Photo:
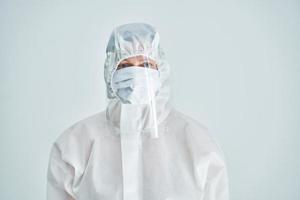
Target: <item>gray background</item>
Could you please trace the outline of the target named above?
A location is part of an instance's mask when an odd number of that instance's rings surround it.
[[[298,154],[300,137],[299,109],[300,95],[300,3],[296,1],[268,1],[264,0],[242,1],[185,1],[179,4],[174,1],[85,1],[0,1],[0,67],[1,114],[0,121],[0,159],[0,200],[23,200],[46,199],[46,173],[50,146],[61,131],[77,121],[104,109],[106,104],[103,65],[105,54],[105,47],[111,30],[118,25],[131,22],[147,22],[156,26],[161,36],[161,41],[172,69],[172,101],[178,109],[197,119],[210,128],[226,155],[230,179],[231,200],[293,200],[300,199],[300,163]]]

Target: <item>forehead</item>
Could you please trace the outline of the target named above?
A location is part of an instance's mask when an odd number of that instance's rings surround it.
[[[140,55],[136,56],[135,56],[127,58],[121,61],[121,63],[125,62],[127,63],[134,62],[138,62],[136,61],[141,62],[147,61],[153,63],[154,63],[156,62],[152,59],[146,56]]]

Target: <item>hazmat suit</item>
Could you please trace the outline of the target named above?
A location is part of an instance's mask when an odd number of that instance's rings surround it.
[[[47,200],[228,200],[228,183],[227,170],[222,151],[211,135],[207,127],[188,116],[174,109],[170,103],[169,73],[170,67],[165,58],[164,53],[159,43],[159,34],[153,26],[143,23],[132,23],[116,27],[111,34],[106,50],[106,56],[104,71],[108,102],[106,110],[95,114],[77,122],[62,132],[52,145],[49,159],[47,179]],[[135,56],[143,56],[144,63],[119,69],[120,63],[125,60]],[[149,59],[155,61],[156,65],[155,69],[147,67]]]

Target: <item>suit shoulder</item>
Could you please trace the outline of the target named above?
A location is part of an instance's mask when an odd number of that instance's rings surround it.
[[[74,123],[62,131],[57,137],[54,142],[54,144],[59,145],[64,145],[68,143],[82,142],[92,139],[97,133],[97,129],[102,126],[105,116],[105,111],[102,111],[86,117]]]
[[[207,126],[201,122],[182,112],[178,110],[174,109],[173,108],[172,113],[173,120],[175,120],[179,122],[188,127],[189,126],[193,127],[198,128],[198,130],[206,131],[209,132],[209,130]]]
[[[183,131],[187,140],[191,142],[193,145],[198,147],[199,148],[214,152],[220,154],[224,158],[224,154],[220,145],[219,144],[218,140],[216,139],[214,135],[208,127],[208,126],[186,114],[183,113],[177,110],[173,110],[173,114],[174,120],[176,117],[176,123],[178,124],[182,123],[183,127],[184,127]]]

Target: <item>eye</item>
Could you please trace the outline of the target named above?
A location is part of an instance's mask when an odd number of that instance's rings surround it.
[[[127,63],[121,63],[123,64],[119,64],[118,67],[120,69],[128,67],[132,66],[131,65]]]
[[[151,68],[156,69],[155,65],[151,64],[153,63],[147,62],[145,62],[141,65],[139,65],[147,68]]]

